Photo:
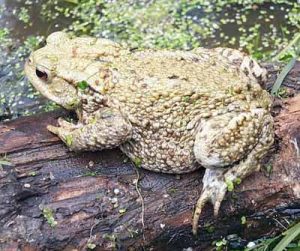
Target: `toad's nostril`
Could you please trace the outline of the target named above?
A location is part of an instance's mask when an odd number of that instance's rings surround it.
[[[45,81],[47,81],[48,77],[47,73],[39,70],[37,68],[36,71],[36,76],[42,80]]]

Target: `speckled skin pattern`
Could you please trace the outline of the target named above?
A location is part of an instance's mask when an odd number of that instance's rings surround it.
[[[259,168],[259,161],[266,154],[273,142],[273,120],[270,114],[271,100],[267,92],[261,88],[258,81],[263,81],[267,72],[250,58],[236,50],[220,48],[210,50],[201,48],[190,51],[140,51],[132,52],[109,40],[84,37],[70,39],[64,32],[55,32],[48,37],[46,46],[32,53],[25,66],[25,72],[32,84],[45,96],[67,109],[76,110],[79,120],[76,125],[59,118],[59,127],[48,126],[49,130],[57,135],[73,150],[98,150],[119,146],[123,152],[139,166],[156,172],[175,173],[187,173],[202,167],[207,168],[203,180],[203,189],[195,211],[192,231],[196,233],[202,208],[207,201],[214,203],[214,211],[216,215],[227,190],[227,183],[243,178]]]

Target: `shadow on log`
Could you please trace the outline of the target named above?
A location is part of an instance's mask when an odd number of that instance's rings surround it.
[[[235,245],[244,244],[248,241],[266,235],[272,235],[282,231],[288,220],[298,219],[300,215],[300,97],[298,93],[300,84],[300,63],[297,63],[290,75],[286,78],[285,85],[289,87],[288,94],[295,97],[274,101],[277,142],[262,166],[262,170],[251,175],[230,193],[228,193],[222,205],[219,217],[214,220],[211,206],[207,205],[201,218],[199,236],[194,238],[191,232],[191,222],[194,205],[200,194],[203,170],[180,176],[155,173],[135,168],[126,157],[117,149],[98,152],[74,153],[69,151],[59,139],[46,130],[46,124],[55,124],[58,117],[67,115],[64,111],[57,111],[18,119],[0,124],[0,154],[5,155],[14,166],[3,165],[0,171],[0,250],[84,250],[96,246],[95,250],[180,250],[191,247],[195,250],[206,250],[213,241],[229,235],[239,240]],[[276,78],[277,68],[269,65],[270,83]],[[241,222],[242,215],[246,217],[246,222]]]

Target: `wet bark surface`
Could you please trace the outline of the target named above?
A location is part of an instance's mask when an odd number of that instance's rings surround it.
[[[273,114],[275,118],[276,142],[268,157],[263,162],[261,170],[248,177],[232,192],[228,193],[217,218],[213,217],[211,205],[207,205],[200,220],[199,236],[194,237],[191,232],[191,224],[193,209],[201,191],[203,170],[180,176],[155,173],[137,168],[117,149],[95,152],[75,153],[68,150],[57,137],[46,130],[46,125],[55,124],[58,117],[68,115],[63,111],[59,111],[21,118],[0,124],[0,155],[7,158],[11,165],[2,165],[0,172],[0,250],[84,250],[96,244],[96,250],[181,250],[192,246],[194,250],[206,250],[213,240],[218,240],[229,235],[235,240],[232,245],[243,245],[248,241],[266,235],[277,234],[291,220],[300,219],[300,97],[298,93],[300,88],[300,62],[297,63],[283,84],[288,87],[287,98],[274,100]],[[268,87],[274,82],[278,69],[273,65],[268,65],[270,75]],[[241,222],[242,216],[246,217],[246,222]]]

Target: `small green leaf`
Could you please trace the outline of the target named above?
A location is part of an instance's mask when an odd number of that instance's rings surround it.
[[[74,4],[78,4],[79,2],[79,0],[63,0],[66,2]]]
[[[215,247],[219,247],[226,246],[227,245],[227,241],[223,238],[222,240],[218,241],[217,241],[215,245],[217,246]]]
[[[242,180],[240,178],[236,178],[234,181],[235,184],[239,185],[240,184]]]
[[[119,208],[119,213],[122,214],[124,214],[126,211],[126,209],[124,208],[120,209]]]
[[[230,193],[231,192],[234,190],[234,183],[230,180],[226,180],[225,183],[226,181],[227,189]]]
[[[244,225],[245,225],[247,221],[245,216],[242,216],[241,219],[241,224]]]
[[[29,172],[29,176],[33,176],[33,177],[37,175],[38,174],[34,171],[30,171],[32,172]]]
[[[45,219],[46,219],[48,223],[51,227],[55,227],[57,225],[57,221],[55,221],[53,214],[53,212],[51,208],[44,208],[43,211],[43,215]]]
[[[87,245],[87,248],[92,250],[96,248],[96,244],[95,244],[91,242],[90,241]]]
[[[77,83],[77,87],[82,90],[84,90],[89,86],[87,82],[85,81],[81,81]]]

